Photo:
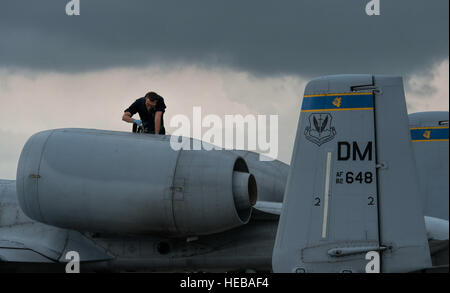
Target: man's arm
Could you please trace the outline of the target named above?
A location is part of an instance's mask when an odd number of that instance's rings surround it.
[[[129,112],[124,112],[123,117],[122,115],[122,120],[129,123],[133,123],[134,121],[133,117],[132,119],[132,114]]]
[[[139,99],[138,99],[128,108],[124,110],[124,113],[122,117],[122,120],[129,123],[135,123],[139,125],[140,125],[143,123],[139,120],[133,119],[132,116],[138,112],[138,103]]]
[[[155,114],[155,134],[159,134],[160,133],[162,116],[162,111],[157,111]]]
[[[142,121],[137,119],[132,118],[132,114],[129,112],[125,112],[122,117],[122,120],[129,123],[134,123],[138,125],[142,126]]]

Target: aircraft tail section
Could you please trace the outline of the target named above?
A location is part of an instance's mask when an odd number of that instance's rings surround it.
[[[312,81],[306,86],[297,133],[272,260],[274,272],[402,272],[419,270],[431,266],[429,251],[425,230],[424,216],[420,202],[417,178],[409,129],[402,80],[398,77],[363,75],[341,75],[324,77]]]
[[[449,119],[449,111],[443,112],[423,112],[411,114],[409,116],[410,129],[419,180],[419,185],[423,208],[425,216],[431,216],[449,221],[449,127],[448,123]]]

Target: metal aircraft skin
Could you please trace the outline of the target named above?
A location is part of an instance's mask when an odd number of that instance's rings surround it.
[[[39,132],[29,139],[23,149],[19,161],[16,180],[0,180],[0,271],[47,271],[64,272],[68,253],[75,250],[79,255],[81,272],[96,271],[203,271],[344,272],[364,272],[367,264],[366,252],[378,251],[381,262],[380,272],[398,272],[448,270],[448,217],[449,213],[448,112],[424,112],[407,115],[402,81],[399,77],[363,75],[337,75],[313,79],[306,87],[290,166],[279,161],[260,161],[257,153],[243,151],[205,151],[173,150],[169,144],[172,137],[86,129],[61,129]],[[146,167],[151,164],[158,166],[156,174],[149,174]],[[197,143],[192,139],[186,139],[189,144]]]

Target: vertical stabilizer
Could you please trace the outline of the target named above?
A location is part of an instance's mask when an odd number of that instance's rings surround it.
[[[364,75],[341,75],[318,78],[312,81],[306,86],[294,149],[273,256],[273,272],[365,272],[369,261],[365,259],[375,251],[380,257],[381,263],[370,266],[372,270],[384,272],[402,272],[418,270],[431,265],[423,215],[418,192],[417,178],[408,124],[402,80],[396,77]]]
[[[423,208],[425,216],[429,216],[447,220],[449,220],[449,128],[448,124],[449,118],[449,111],[443,112],[423,112],[411,114],[409,116],[410,131],[415,155],[416,166],[419,178],[419,185]]]

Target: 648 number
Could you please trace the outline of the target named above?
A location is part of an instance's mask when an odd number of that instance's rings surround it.
[[[352,184],[356,182],[359,182],[360,184],[364,183],[369,184],[373,182],[373,176],[372,172],[360,172],[355,175],[353,172],[347,172],[345,176],[345,180],[347,184]]]

